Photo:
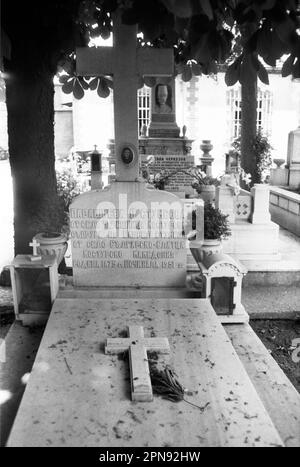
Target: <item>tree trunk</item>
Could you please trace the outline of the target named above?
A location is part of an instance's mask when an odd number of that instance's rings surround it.
[[[257,110],[257,79],[256,74],[250,73],[246,73],[245,72],[241,89],[241,110],[242,108],[241,117],[241,165],[245,172],[251,174],[252,186],[256,181],[256,157],[254,152],[253,145],[256,134]],[[249,55],[246,59],[250,59]]]
[[[31,250],[27,244],[38,231],[59,230],[64,221],[61,204],[57,195],[54,147],[54,89],[53,78],[57,68],[57,63],[62,57],[62,53],[70,53],[74,48],[75,19],[80,0],[33,0],[17,3],[7,0],[2,2],[2,20],[11,42],[11,58],[5,61],[6,97],[8,117],[9,152],[13,180],[14,198],[15,253],[25,253]]]
[[[54,94],[53,75],[39,64],[39,74],[36,68],[32,74],[26,69],[10,73],[6,83],[7,97],[8,125],[10,161],[13,179],[14,201],[15,254],[31,251],[28,244],[35,233],[49,229],[56,230],[59,226],[59,204],[56,185],[54,146]]]

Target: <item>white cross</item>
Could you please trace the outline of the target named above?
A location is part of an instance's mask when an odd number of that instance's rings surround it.
[[[147,354],[147,350],[150,350],[161,353],[168,354],[170,351],[169,343],[167,338],[145,338],[144,335],[143,327],[139,326],[129,326],[128,334],[129,338],[108,338],[105,347],[105,354],[111,354],[120,353],[129,350],[130,370],[131,386],[132,400],[135,401],[145,402],[153,400],[153,395],[150,376]]]
[[[38,247],[40,246],[40,242],[39,244],[35,238],[34,238],[30,244],[29,242],[29,246],[32,247],[33,247],[33,256],[38,256],[37,250],[37,246]]]
[[[138,76],[172,76],[174,72],[173,49],[137,48],[137,26],[123,25],[120,14],[115,14],[113,18],[113,33],[114,47],[108,47],[90,48],[86,47],[77,49],[76,53],[77,73],[81,76],[113,75],[114,94],[114,117],[116,161],[116,181],[135,181],[139,175],[137,101]],[[121,159],[122,148],[130,146],[136,154],[132,163],[125,165]]]

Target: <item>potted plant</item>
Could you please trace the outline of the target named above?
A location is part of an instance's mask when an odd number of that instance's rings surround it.
[[[71,168],[64,164],[59,164],[56,172],[57,178],[57,188],[59,199],[59,204],[58,209],[51,213],[45,218],[37,220],[35,224],[38,232],[34,237],[40,245],[38,248],[38,252],[43,255],[51,255],[56,254],[58,267],[63,259],[68,247],[69,227],[69,207],[74,197],[78,195],[82,192],[80,181]]]
[[[154,174],[150,174],[148,178],[148,183],[149,183],[159,190],[164,190],[166,185],[171,177],[177,173],[175,172],[169,172],[165,170],[160,171],[162,172],[158,172]]]
[[[67,249],[68,243],[68,230],[66,216],[61,201],[59,200],[58,208],[49,213],[48,211],[46,218],[40,218],[35,221],[35,228],[38,233],[33,237],[39,244],[38,249],[38,253],[44,256],[47,255],[55,255],[57,259],[57,265],[59,266],[63,259]]]
[[[202,245],[198,247],[192,242],[190,245],[190,249],[193,256],[197,264],[202,261],[203,256],[208,256],[222,252],[222,240],[226,238],[231,235],[230,224],[229,226],[228,216],[222,213],[219,209],[214,207],[211,203],[204,205],[204,241]]]
[[[215,189],[220,183],[218,179],[207,175],[197,167],[193,167],[186,172],[185,173],[192,177],[195,180],[191,184],[192,188],[196,190],[200,198],[204,200],[205,203],[212,203],[215,198]]]
[[[270,174],[270,169],[272,162],[271,153],[273,149],[269,141],[268,137],[262,134],[261,130],[259,130],[254,137],[252,145],[256,163],[254,172],[251,176],[251,187],[255,184],[259,184],[266,183]],[[232,152],[236,152],[237,156],[241,159],[241,139],[239,136],[232,144]]]

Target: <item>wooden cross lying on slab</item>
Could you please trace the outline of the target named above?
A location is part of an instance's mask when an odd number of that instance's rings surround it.
[[[169,343],[167,338],[145,338],[143,328],[142,326],[129,326],[128,331],[128,338],[109,338],[106,340],[105,351],[106,354],[114,354],[124,352],[129,350],[130,372],[132,399],[134,401],[147,402],[153,400],[153,395],[148,362],[147,351],[153,351],[165,354],[170,353]]]

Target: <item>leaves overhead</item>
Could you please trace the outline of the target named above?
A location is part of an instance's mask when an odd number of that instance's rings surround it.
[[[225,80],[227,85],[231,86],[238,82],[242,83],[249,74],[260,79],[263,83],[268,84],[268,73],[264,63],[274,68],[278,60],[285,54],[289,55],[282,68],[282,76],[292,76],[296,78],[300,76],[300,13],[297,0],[120,0],[84,0],[81,4],[78,16],[78,25],[90,38],[99,35],[103,38],[109,37],[113,27],[112,22],[113,14],[120,8],[123,23],[131,25],[137,24],[138,31],[143,33],[143,39],[138,41],[138,46],[173,47],[177,73],[181,73],[183,81],[188,81],[195,75],[217,73],[220,64],[228,65]],[[63,88],[70,92],[71,87],[78,97],[85,91],[87,82],[90,90],[93,86],[102,97],[109,95],[109,85],[106,77],[99,77],[98,81],[81,81],[78,76],[73,82],[66,81]],[[151,77],[139,77],[138,86],[146,85],[153,86],[157,80]],[[70,63],[65,72],[72,76],[75,72]]]

